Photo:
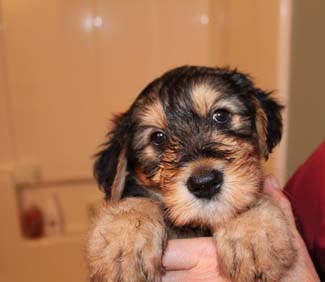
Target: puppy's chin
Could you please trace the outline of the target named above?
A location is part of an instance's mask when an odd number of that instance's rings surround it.
[[[196,197],[188,191],[185,185],[176,184],[174,188],[172,193],[164,194],[163,201],[167,209],[167,215],[170,221],[176,226],[180,227],[184,226],[201,227],[211,227],[212,223],[215,224],[217,220],[220,224],[226,220],[235,212],[228,208],[220,201],[221,194],[217,195],[210,199],[201,199]]]
[[[198,198],[187,189],[186,184],[180,181],[177,181],[166,190],[162,197],[164,204],[167,209],[167,217],[177,226],[207,227],[214,230],[235,216],[251,207],[261,195],[261,173],[258,169],[254,175],[247,175],[238,180],[233,172],[228,173],[226,168],[224,176],[224,182],[219,192],[210,199],[206,199]]]

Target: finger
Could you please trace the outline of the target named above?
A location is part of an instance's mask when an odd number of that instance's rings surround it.
[[[206,271],[208,272],[202,271],[197,271],[199,270],[193,271],[188,271],[184,270],[186,271],[169,271],[164,274],[162,278],[162,282],[178,282],[185,281],[183,282],[194,281],[204,281],[209,282],[207,281],[222,282],[231,282],[228,278],[221,276],[219,273],[211,271]]]
[[[169,271],[165,273],[162,278],[162,282],[174,282],[187,281],[186,275],[186,271]]]
[[[273,175],[270,175],[265,178],[264,187],[264,192],[268,195],[277,203],[278,203],[281,209],[285,215],[289,222],[292,227],[296,228],[295,221],[290,202],[281,190],[281,187],[278,181]]]
[[[281,186],[277,178],[271,174],[267,176],[266,175],[265,181],[265,185],[269,187],[271,187],[278,190],[281,190]]]
[[[179,270],[190,269],[194,267],[198,263],[193,255],[188,254],[188,251],[184,249],[188,247],[185,240],[172,240],[168,242],[168,244],[165,253],[163,257],[162,263],[164,267],[167,271],[172,270]]]
[[[216,248],[212,238],[210,237],[201,237],[203,238],[170,240],[168,243],[165,253],[163,257],[162,263],[164,267],[167,271],[172,270],[187,270],[195,267],[198,263],[200,258],[207,256],[216,258]]]
[[[299,274],[307,276],[301,281],[319,281],[317,273],[314,267],[311,259],[309,255],[305,244],[296,227],[295,220],[290,202],[281,190],[280,184],[274,176],[270,175],[266,177],[264,184],[264,192],[270,196],[275,202],[277,202],[288,220],[294,235],[295,239],[294,243],[296,248],[298,252],[298,260],[297,264],[301,265],[299,270],[304,269],[302,270],[306,270]]]

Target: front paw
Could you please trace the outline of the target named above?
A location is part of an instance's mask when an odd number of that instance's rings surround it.
[[[279,282],[286,272],[293,264],[295,260],[296,251],[293,246],[291,234],[285,221],[281,214],[270,214],[269,218],[260,217],[255,215],[253,210],[252,213],[243,218],[238,219],[220,228],[214,235],[216,242],[220,269],[226,276],[230,277],[232,282]]]
[[[115,281],[124,282],[161,282],[162,270],[161,260],[167,237],[164,222],[158,205],[147,199],[133,198],[131,199],[126,199],[115,205],[109,205],[104,208],[90,233],[87,249],[88,261],[91,282],[111,282]]]

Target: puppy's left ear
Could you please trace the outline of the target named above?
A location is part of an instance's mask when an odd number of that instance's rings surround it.
[[[121,198],[124,188],[127,171],[127,153],[128,139],[129,125],[127,112],[123,115],[116,117],[114,122],[115,126],[113,130],[108,133],[108,141],[105,145],[104,149],[97,154],[94,166],[94,175],[98,183],[99,187],[105,191],[106,197],[112,201],[117,201]]]
[[[284,107],[271,97],[271,93],[267,93],[259,89],[255,89],[254,94],[256,100],[256,126],[258,137],[260,151],[261,157],[263,157],[267,160],[269,155],[272,151],[275,146],[280,142],[282,134],[282,119],[281,112]]]

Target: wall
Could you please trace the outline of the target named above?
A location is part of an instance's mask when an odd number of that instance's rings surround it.
[[[13,0],[2,0],[4,29],[1,47],[4,51],[2,67],[4,83],[1,90],[6,92],[1,99],[6,99],[3,104],[2,120],[6,119],[3,133],[7,149],[0,152],[8,155],[0,160],[0,166],[14,161],[17,168],[34,167],[38,170],[41,180],[54,181],[75,178],[91,177],[92,156],[102,142],[112,114],[124,111],[145,85],[155,77],[170,68],[184,64],[219,65],[228,65],[250,73],[262,88],[270,90],[277,89],[279,0],[263,2],[256,0],[248,0],[244,3],[236,0],[162,1],[141,0],[136,3],[132,1],[103,1],[99,0],[87,1],[46,1],[30,0],[28,4]],[[271,157],[269,171],[276,170]],[[93,25],[96,18],[101,20],[98,25]]]
[[[23,281],[33,282],[44,281],[86,281],[86,270],[83,254],[85,232],[84,227],[88,222],[87,211],[97,199],[103,197],[92,180],[92,156],[98,149],[110,125],[109,121],[113,114],[126,110],[143,87],[155,77],[170,68],[184,64],[211,65],[209,40],[212,27],[209,23],[210,9],[210,0],[162,1],[141,0],[115,1],[100,0],[82,1],[50,0],[46,1],[32,0],[25,2],[17,0],[1,0],[0,23],[0,141],[0,217],[2,223],[0,237],[0,281]],[[64,213],[65,226],[64,233],[36,240],[23,239],[20,228],[19,202],[23,198],[40,207],[48,205],[53,195],[59,200]],[[26,185],[22,187],[16,184],[30,177],[35,181],[30,191]]]
[[[289,177],[294,171],[311,153],[324,139],[325,135],[325,104],[324,73],[325,57],[324,53],[325,47],[325,34],[324,30],[325,22],[324,14],[325,8],[325,2],[322,0],[316,0],[304,1],[293,1],[293,21],[292,25],[291,64],[290,94],[289,115],[288,154],[287,176]]]
[[[5,71],[5,61],[6,61],[4,45],[4,25],[2,13],[2,7],[0,1],[0,129],[1,127],[0,134],[1,145],[0,148],[0,168],[9,163],[13,161],[14,155],[14,150],[12,126],[12,121],[10,118],[10,110],[11,110],[9,93],[8,92],[7,75]]]
[[[27,3],[13,0],[3,0],[4,42],[9,97],[10,119],[14,137],[16,161],[19,166],[34,165],[39,167],[42,180],[53,180],[86,177],[91,177],[92,156],[103,139],[113,113],[124,111],[145,85],[155,77],[170,68],[181,64],[209,64],[209,25],[200,23],[200,16],[209,15],[209,0],[184,2],[143,0],[139,2],[129,1],[44,1],[32,0]],[[101,20],[101,25],[93,25],[96,18]]]
[[[145,85],[158,75],[170,68],[185,64],[216,65],[236,67],[251,74],[263,89],[277,89],[279,12],[279,0],[270,1],[250,0],[243,1],[233,0],[138,0],[86,0],[56,0],[38,1],[0,0],[1,5],[0,18],[0,172],[0,213],[3,230],[0,234],[0,281],[23,281],[86,281],[86,273],[82,252],[84,232],[77,232],[79,216],[85,216],[85,209],[97,197],[102,197],[92,179],[92,156],[98,149],[110,124],[109,120],[114,114],[125,110]],[[27,240],[21,236],[18,213],[20,196],[17,182],[32,175],[37,184],[27,198],[32,202],[38,189],[43,189],[37,199],[47,206],[46,191],[59,197],[66,208],[66,219],[74,218],[66,223],[73,232],[60,236],[33,241]],[[276,165],[271,159],[268,171],[276,171]]]

